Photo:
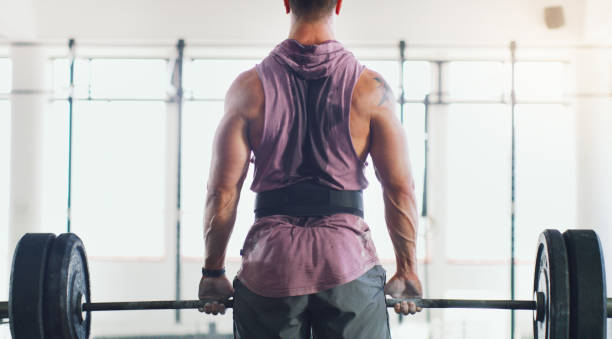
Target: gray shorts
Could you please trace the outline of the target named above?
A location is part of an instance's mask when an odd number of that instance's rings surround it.
[[[233,306],[234,326],[234,337],[238,339],[329,339],[391,339],[384,292],[385,270],[380,266],[376,266],[358,278],[348,283],[315,294],[278,298],[261,297],[247,289],[238,279],[234,279],[234,302]]]

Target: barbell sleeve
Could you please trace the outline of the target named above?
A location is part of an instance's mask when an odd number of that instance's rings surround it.
[[[451,299],[412,299],[407,301],[414,302],[418,307],[425,308],[471,308],[494,309],[531,310],[536,310],[536,302],[532,301],[508,300],[473,300]],[[193,309],[202,308],[206,302],[198,300],[188,300],[184,301],[154,301],[132,302],[119,302],[87,303],[83,304],[82,311],[108,311],[131,310],[151,310],[174,309]],[[386,299],[386,307],[394,307],[394,305],[405,300],[399,299]],[[221,302],[228,308],[233,308],[233,300],[228,300]]]

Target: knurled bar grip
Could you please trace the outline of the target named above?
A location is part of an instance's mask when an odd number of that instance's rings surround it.
[[[607,318],[612,318],[612,299],[607,299]]]
[[[416,303],[417,307],[426,308],[474,308],[497,309],[536,310],[536,302],[532,301],[502,300],[470,300],[448,299],[413,299],[415,300],[408,300]],[[134,302],[121,302],[89,303],[83,304],[83,311],[103,311],[126,310],[150,310],[173,309],[196,309],[204,306],[205,301],[195,300],[187,301],[156,301]],[[402,301],[401,299],[387,299],[386,302],[387,307],[394,307],[395,304]],[[233,307],[233,299],[222,302],[227,308]]]

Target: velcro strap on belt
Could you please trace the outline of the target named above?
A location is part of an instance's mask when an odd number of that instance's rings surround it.
[[[335,190],[331,188],[310,182],[302,182],[279,189],[258,193],[256,197],[255,208],[255,217],[259,218],[272,215],[305,216],[326,216],[339,213],[346,213],[356,215],[360,217],[364,217],[363,206],[363,196],[362,191]]]

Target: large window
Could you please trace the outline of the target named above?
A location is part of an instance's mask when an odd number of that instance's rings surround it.
[[[57,233],[61,233],[66,232],[67,228],[68,173],[69,133],[69,106],[66,100],[52,102],[49,110],[45,113],[44,120],[43,165],[44,163],[43,182],[43,219],[45,222],[45,229],[50,232]]]
[[[450,99],[461,101],[462,100],[501,100],[506,93],[510,85],[510,68],[508,64],[496,61],[458,61],[449,64],[448,95]]]
[[[11,64],[9,59],[4,58],[0,58],[0,230],[1,234],[7,234],[8,226],[9,188],[10,152],[11,118],[10,103],[7,99],[11,88]],[[7,242],[6,237],[0,235],[0,242]]]
[[[535,247],[539,233],[546,228],[564,229],[576,227],[577,216],[576,185],[577,172],[576,165],[576,134],[575,113],[566,107],[559,105],[518,105],[517,110],[517,193],[517,255],[520,260],[530,262],[534,260]]]
[[[562,101],[567,92],[568,79],[567,64],[559,62],[519,62],[516,67],[517,71],[517,98],[529,104],[519,104],[516,109],[517,119],[517,254],[521,261],[532,262],[535,243],[538,235],[544,228],[554,228],[563,229],[575,227],[577,215],[576,186],[577,171],[576,166],[576,114],[570,107],[546,102]]]
[[[478,298],[508,296],[509,288],[508,260],[510,254],[511,172],[511,151],[512,111],[509,103],[511,84],[511,64],[495,61],[463,61],[444,64],[442,88],[446,90],[442,99],[451,103],[443,114],[447,115],[445,152],[447,161],[446,179],[448,222],[445,226],[449,273],[455,263],[460,266],[465,275],[455,274],[456,279],[453,284],[465,289],[447,291],[447,297]],[[575,114],[567,107],[552,102],[562,102],[567,81],[564,64],[556,62],[517,62],[516,67],[516,91],[519,104],[516,108],[516,212],[517,297],[530,298],[529,278],[533,275],[533,258],[537,236],[545,228],[563,228],[575,227],[576,213]],[[509,329],[508,315],[492,312],[461,312],[446,310],[445,315],[446,328],[450,330],[443,337],[455,338],[466,337],[473,338],[488,337],[484,333],[503,333],[504,328]],[[486,286],[495,286],[487,291],[466,289],[467,276],[484,270],[488,273],[482,279]],[[525,314],[517,314],[518,333],[530,332],[530,321]]]
[[[0,100],[0,229],[4,235],[8,229],[8,222],[9,190],[10,192],[9,182],[10,162],[11,124],[10,103],[6,100]]]
[[[9,261],[7,257],[8,253],[8,242],[9,196],[10,188],[9,177],[10,167],[11,123],[11,112],[10,103],[7,99],[9,93],[11,89],[11,64],[9,60],[5,58],[0,58],[0,271],[0,298],[5,301],[8,296],[8,273],[9,269],[8,265]],[[10,337],[8,326],[0,326],[0,337],[6,338]]]
[[[508,107],[503,105],[452,105],[448,114],[447,155],[447,207],[448,211],[447,236],[447,257],[453,261],[466,260],[481,262],[496,261],[502,262],[509,256],[510,250],[509,236],[510,222],[510,162],[511,122]],[[482,256],[487,252],[486,259]]]
[[[80,99],[105,99],[114,100],[121,99],[142,100],[146,99],[161,100],[166,99],[166,91],[169,85],[169,81],[166,61],[159,59],[97,59],[77,59],[75,63],[74,86],[74,96]],[[66,98],[69,90],[69,59],[55,59],[54,64],[54,73],[53,80],[55,97]]]
[[[72,230],[80,235],[88,245],[88,253],[94,256],[123,256],[160,257],[164,255],[164,213],[165,193],[166,115],[167,61],[155,59],[89,59],[77,61],[75,69],[75,103],[73,107],[72,180],[71,202]],[[46,119],[46,163],[49,170],[45,181],[49,189],[45,191],[45,212],[54,222],[66,224],[68,161],[69,106],[65,100],[58,99]],[[56,98],[64,96],[67,92],[69,75],[67,60],[56,60],[54,78]]]
[[[74,231],[90,239],[97,239],[88,246],[88,251],[94,255],[135,256],[160,256],[164,254],[165,150],[165,104],[161,102],[144,103],[140,102],[83,102],[75,106],[74,128],[72,222]]]
[[[561,100],[568,91],[567,87],[568,83],[567,64],[559,62],[531,61],[533,62],[518,62],[516,65],[516,90],[518,101],[534,101]]]
[[[0,57],[0,94],[5,95],[11,92],[12,70],[11,63],[10,59]]]
[[[448,255],[450,260],[501,261],[509,257],[510,231],[510,175],[512,115],[510,106],[491,103],[508,99],[511,86],[510,64],[493,61],[467,62],[451,62],[448,66],[447,99],[466,104],[452,104],[449,109],[448,154],[449,225],[447,241]],[[574,114],[566,106],[549,104],[553,101],[561,101],[565,92],[566,77],[565,64],[557,62],[517,62],[516,67],[516,91],[519,104],[516,109],[516,203],[517,253],[521,262],[532,263],[533,245],[540,231],[547,227],[570,227],[575,221],[575,145]],[[469,246],[461,246],[461,239],[475,234],[486,241],[473,243]],[[487,253],[487,260],[481,260],[481,253]]]
[[[417,102],[425,100],[426,95],[428,95],[432,89],[431,82],[432,75],[430,62],[422,61],[409,61],[404,63],[404,99],[409,103],[404,105],[403,125],[405,129],[408,140],[411,164],[416,186],[417,202],[420,210],[423,204],[425,160],[425,143],[426,139],[425,128],[425,105]],[[420,228],[422,233],[426,232],[426,223],[420,222],[424,226]],[[424,245],[424,240],[418,243]]]
[[[252,68],[260,61],[253,59],[236,60],[208,59],[197,59],[185,63],[184,84],[187,97],[198,100],[222,101],[225,97],[227,91],[234,80],[239,74]]]

